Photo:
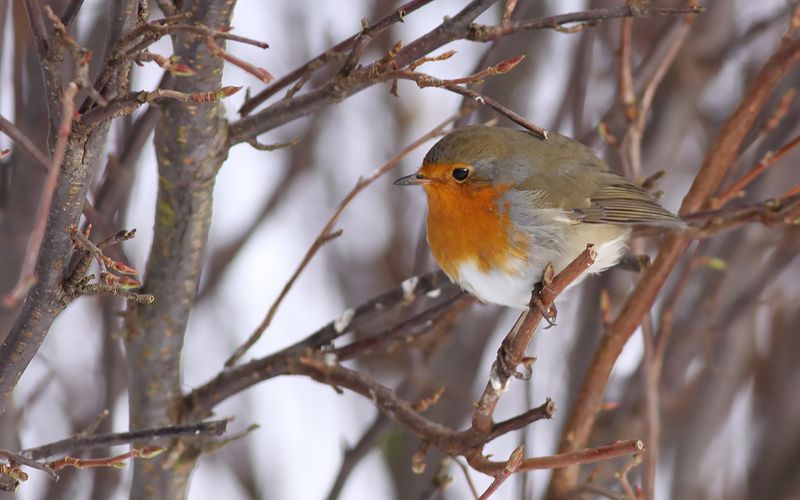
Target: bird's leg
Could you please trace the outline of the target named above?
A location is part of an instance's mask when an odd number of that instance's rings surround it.
[[[511,344],[513,339],[517,334],[527,315],[527,311],[525,311],[518,318],[510,331],[503,340],[497,352],[497,358],[492,368],[492,378],[496,378],[505,380],[518,373],[514,362],[512,359]]]
[[[557,316],[557,311],[556,307],[553,303],[548,307],[546,307],[536,291],[537,287],[541,286],[538,282],[534,289],[533,296],[529,305],[536,308],[541,313],[542,317],[547,324],[543,329],[548,329],[556,325],[555,320]]]
[[[616,266],[622,269],[634,272],[644,272],[650,265],[650,258],[646,255],[637,255],[630,253],[625,253]]]
[[[545,329],[555,326],[555,320],[557,316],[557,309],[553,303],[547,308],[542,301],[542,294],[545,290],[549,290],[549,286],[553,279],[555,274],[554,268],[551,263],[548,263],[543,274],[542,280],[534,285],[531,296],[529,307],[535,307],[541,313],[542,317],[548,324]]]

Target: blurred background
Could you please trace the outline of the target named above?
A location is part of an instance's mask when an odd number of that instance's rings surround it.
[[[799,227],[750,224],[693,244],[663,290],[653,318],[678,287],[660,385],[662,434],[656,484],[656,498],[786,498],[800,494],[800,367]],[[376,85],[315,115],[299,119],[260,138],[265,144],[301,140],[296,147],[260,153],[244,143],[233,148],[218,177],[207,259],[182,358],[185,392],[215,376],[234,349],[254,330],[335,207],[355,183],[459,108],[461,96],[400,81],[398,98],[390,95],[389,84]],[[256,386],[216,407],[215,416],[235,418],[228,427],[235,433],[257,423],[261,428],[200,459],[191,481],[188,498],[320,499],[328,497],[343,464],[343,452],[361,442],[363,448],[338,496],[345,499],[472,498],[462,472],[452,461],[444,466],[454,482],[441,493],[431,485],[442,458],[432,449],[424,474],[413,474],[409,463],[420,442],[377,412],[368,399],[299,377],[279,377]],[[717,132],[788,26],[788,1],[707,0],[657,94],[643,141],[643,177],[666,170],[658,185],[664,206],[676,211]],[[262,340],[247,355],[262,356],[297,342],[347,309],[393,287],[407,277],[435,267],[424,240],[425,205],[423,191],[395,188],[390,181],[417,168],[430,143],[404,158],[399,167],[353,200],[338,225],[344,235],[324,247],[297,281]],[[127,430],[126,381],[117,301],[82,297],[61,314],[14,394],[14,410],[2,420],[0,447],[18,450],[79,433],[104,407],[112,411],[105,430]],[[622,169],[619,152],[597,134],[600,121],[621,132],[617,87],[619,19],[571,34],[547,30],[520,33],[499,41],[486,61],[489,65],[522,53],[527,57],[512,73],[488,79],[482,91],[539,125],[574,137],[593,147],[614,168]],[[637,275],[617,269],[589,279],[560,298],[558,326],[538,333],[528,353],[537,357],[531,381],[513,381],[495,416],[503,419],[554,398],[556,416],[492,442],[485,450],[502,459],[522,441],[529,457],[555,453],[563,422],[603,328],[600,293],[607,291],[612,316],[628,295]],[[432,340],[354,364],[412,401],[445,386],[444,397],[425,414],[454,428],[465,428],[500,342],[519,312],[475,303]],[[401,3],[389,0],[279,1],[238,0],[232,25],[236,33],[270,43],[269,50],[229,43],[229,51],[279,77],[360,29],[360,19],[377,20]],[[0,0],[0,111],[44,148],[45,128],[41,81],[21,0]],[[20,151],[0,163],[0,291],[10,290],[16,280],[44,177]],[[643,437],[642,339],[637,332],[618,360],[591,444]],[[152,240],[157,174],[151,135],[136,158],[126,192],[117,194],[114,227],[137,228],[137,237],[124,246],[134,268],[144,269]],[[126,498],[130,470],[66,470],[57,484],[35,470],[16,498],[79,499]],[[436,0],[391,28],[368,47],[364,60],[380,59],[397,40],[412,41],[460,9],[464,1]],[[781,123],[767,134],[752,134],[730,181],[798,134],[800,104],[794,99]],[[646,71],[654,47],[673,30],[678,18],[634,19],[632,46],[635,71]],[[775,197],[797,182],[799,153],[791,152],[754,183],[741,203]],[[453,58],[422,67],[436,77],[453,78],[472,73],[488,46],[464,41],[445,46],[458,52]],[[86,0],[73,32],[80,43],[101,55],[107,10],[102,0]],[[621,4],[613,1],[520,1],[516,17],[528,18]],[[492,498],[541,498],[549,471],[512,476]],[[615,477],[627,459],[583,467],[599,491],[583,491],[588,497],[621,491]],[[130,118],[115,121],[106,153],[118,155],[143,107]],[[133,69],[132,89],[156,89],[162,70],[151,64]],[[262,84],[238,68],[226,66],[223,84],[262,89]],[[797,70],[781,84],[768,109],[800,81]],[[231,121],[244,98],[242,92],[224,101]],[[0,310],[0,333],[9,330],[17,311]],[[479,109],[470,120],[480,123],[498,117],[489,109]],[[490,24],[498,21],[502,1],[478,20]],[[172,46],[165,37],[150,50],[168,56]],[[482,491],[492,479],[471,470],[471,478]],[[657,236],[636,243],[652,255]],[[67,1],[50,2],[59,13]],[[13,146],[0,134],[0,149]]]

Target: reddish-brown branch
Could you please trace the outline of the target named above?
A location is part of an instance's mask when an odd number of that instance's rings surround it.
[[[714,192],[738,153],[739,148],[761,109],[772,95],[775,87],[785,74],[800,61],[800,38],[783,42],[780,47],[768,60],[752,82],[736,111],[726,122],[717,139],[707,154],[706,159],[682,204],[680,213],[699,211],[704,205],[709,205],[708,194]]]
[[[512,474],[518,470],[523,461],[524,446],[520,445],[513,451],[502,470],[496,474],[494,480],[479,498],[478,500],[487,500]]]
[[[791,225],[797,223],[791,214],[800,206],[800,185],[775,198],[756,203],[725,207],[713,210],[707,210],[684,215],[685,219],[691,223],[692,227],[688,234],[694,239],[702,239],[749,222],[759,222],[766,225],[782,223]]]
[[[258,67],[231,54],[222,48],[216,41],[213,36],[208,36],[206,39],[207,45],[212,54],[238,67],[248,73],[254,76],[264,83],[268,83],[275,79],[268,71],[263,68]]]
[[[155,457],[166,451],[166,448],[160,447],[144,447],[142,448],[133,448],[127,452],[113,456],[98,458],[80,458],[68,456],[52,461],[47,464],[51,470],[56,471],[69,467],[80,468],[88,468],[111,467],[117,468],[124,467],[126,460],[133,458],[143,458],[147,459]]]
[[[493,425],[492,432],[495,435],[501,435],[524,427],[533,422],[544,419],[550,419],[555,411],[555,406],[552,400],[548,398],[544,404],[511,418]]]
[[[448,454],[480,454],[483,445],[499,436],[523,427],[541,418],[549,418],[554,410],[552,401],[497,424],[491,423],[485,430],[474,426],[462,431],[455,431],[430,420],[420,413],[421,409],[399,397],[395,392],[361,373],[341,366],[336,352],[321,352],[319,348],[330,343],[333,338],[329,335],[315,335],[302,342],[270,357],[227,370],[221,374],[225,379],[241,381],[239,389],[228,387],[229,393],[237,392],[243,388],[264,379],[283,374],[299,374],[308,376],[320,382],[337,387],[349,389],[370,399],[379,409],[405,428]],[[535,316],[541,318],[542,310],[546,309],[564,288],[592,263],[594,250],[590,247],[557,276],[548,280],[539,297],[543,309],[531,308],[528,321],[524,321],[519,333],[509,343],[515,355],[508,356],[509,360],[521,359],[536,323]],[[621,449],[629,450],[615,445],[561,456],[529,459],[521,462],[526,469],[556,466],[600,460],[612,457]],[[217,391],[212,387],[218,383],[213,381],[205,388],[195,391],[196,395],[187,398],[186,403],[191,413],[215,403],[202,393]],[[349,327],[355,312],[339,327],[334,326],[335,335],[339,335]],[[392,308],[388,302],[381,309]],[[201,408],[190,409],[199,404]],[[404,290],[404,297],[409,290]]]
[[[631,48],[632,18],[623,19],[620,36],[618,83],[621,104],[629,125],[621,144],[622,150],[623,169],[629,177],[638,178],[642,175],[642,143],[649,113],[655,93],[686,39],[694,16],[685,16],[683,22],[679,22],[675,33],[669,37],[665,37],[662,42],[667,48],[656,69],[642,91],[642,98],[638,102],[634,89]],[[645,436],[649,445],[644,457],[645,465],[643,475],[644,499],[652,499],[654,495],[655,478],[660,430],[659,399],[657,380],[654,365],[654,336],[651,317],[647,313],[642,320],[641,325],[645,353],[643,357],[642,368],[645,388]],[[632,242],[631,249],[635,254],[642,254],[644,250],[640,240]],[[663,52],[657,48],[652,53]]]
[[[104,68],[91,87],[97,92],[102,92],[109,80],[120,65],[137,59],[150,46],[164,36],[170,34],[186,33],[192,36],[206,38],[209,49],[215,56],[234,64],[251,73],[266,83],[272,79],[271,75],[265,70],[256,67],[228,53],[216,43],[216,39],[225,39],[255,46],[263,49],[268,48],[268,44],[260,41],[233,34],[224,29],[213,29],[200,23],[186,24],[178,24],[187,20],[187,14],[179,14],[141,24],[127,33],[117,44],[107,60]],[[82,112],[88,111],[88,100],[81,109]]]
[[[306,375],[320,382],[337,387],[349,389],[368,398],[381,411],[390,416],[396,422],[425,441],[430,443],[446,453],[454,455],[465,454],[470,450],[478,449],[488,442],[523,425],[542,418],[551,417],[552,403],[548,402],[540,407],[525,413],[491,429],[486,433],[472,427],[463,431],[456,431],[432,421],[413,408],[413,404],[402,399],[395,392],[376,381],[358,372],[339,365],[336,359],[315,354],[299,357],[289,370],[290,373]]]
[[[624,108],[626,117],[629,122],[635,121],[638,113],[633,85],[633,75],[631,67],[631,46],[632,18],[629,17],[622,20],[620,35],[619,58],[618,87],[621,101]]]
[[[557,469],[572,466],[597,462],[642,452],[644,448],[643,443],[637,439],[617,442],[602,446],[550,456],[524,459],[516,470],[523,471],[546,469]],[[471,452],[466,455],[469,463],[475,469],[487,474],[494,475],[502,472],[506,462],[491,461],[478,452]]]
[[[762,174],[769,168],[800,144],[800,134],[789,141],[776,152],[767,152],[761,160],[744,175],[736,181],[726,190],[711,201],[711,206],[715,208],[722,206],[733,198],[743,195],[743,190]]]
[[[636,286],[622,310],[603,336],[586,374],[582,385],[562,433],[561,443],[559,449],[563,452],[579,449],[587,442],[600,407],[604,390],[616,360],[630,336],[653,303],[661,287],[688,244],[686,237],[679,235],[669,235],[662,240],[658,257]],[[784,41],[776,52],[770,57],[749,86],[738,107],[727,121],[709,150],[703,164],[682,204],[681,213],[695,212],[707,204],[737,156],[740,147],[778,83],[800,60],[800,39],[795,38]],[[576,486],[578,474],[576,466],[556,471],[551,479],[549,496],[561,499]]]
[[[759,131],[759,135],[763,136],[775,129],[783,120],[789,112],[796,97],[798,92],[797,87],[791,87],[782,95],[770,117],[764,121],[764,123]]]
[[[642,496],[638,495],[630,483],[628,476],[628,473],[634,468],[641,464],[643,459],[641,454],[635,454],[625,465],[618,474],[619,480],[627,499],[632,500],[636,500]],[[652,498],[646,496],[643,498]]]

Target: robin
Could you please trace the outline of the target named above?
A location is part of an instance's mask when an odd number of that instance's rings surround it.
[[[427,237],[433,256],[450,279],[484,302],[523,308],[528,306],[534,285],[541,280],[545,267],[550,262],[558,273],[583,251],[589,243],[594,243],[597,257],[587,272],[598,273],[616,264],[622,258],[633,225],[655,225],[678,229],[685,226],[680,219],[660,206],[645,189],[614,172],[587,147],[571,138],[551,132],[546,140],[529,132],[499,127],[473,126],[453,131],[436,143],[425,156],[422,166],[416,173],[397,179],[395,185],[422,185],[428,200]]]

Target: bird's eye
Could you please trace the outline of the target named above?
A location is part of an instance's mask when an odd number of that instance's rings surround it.
[[[452,175],[454,179],[460,182],[465,180],[469,175],[470,173],[470,169],[466,168],[456,168],[452,171]]]

